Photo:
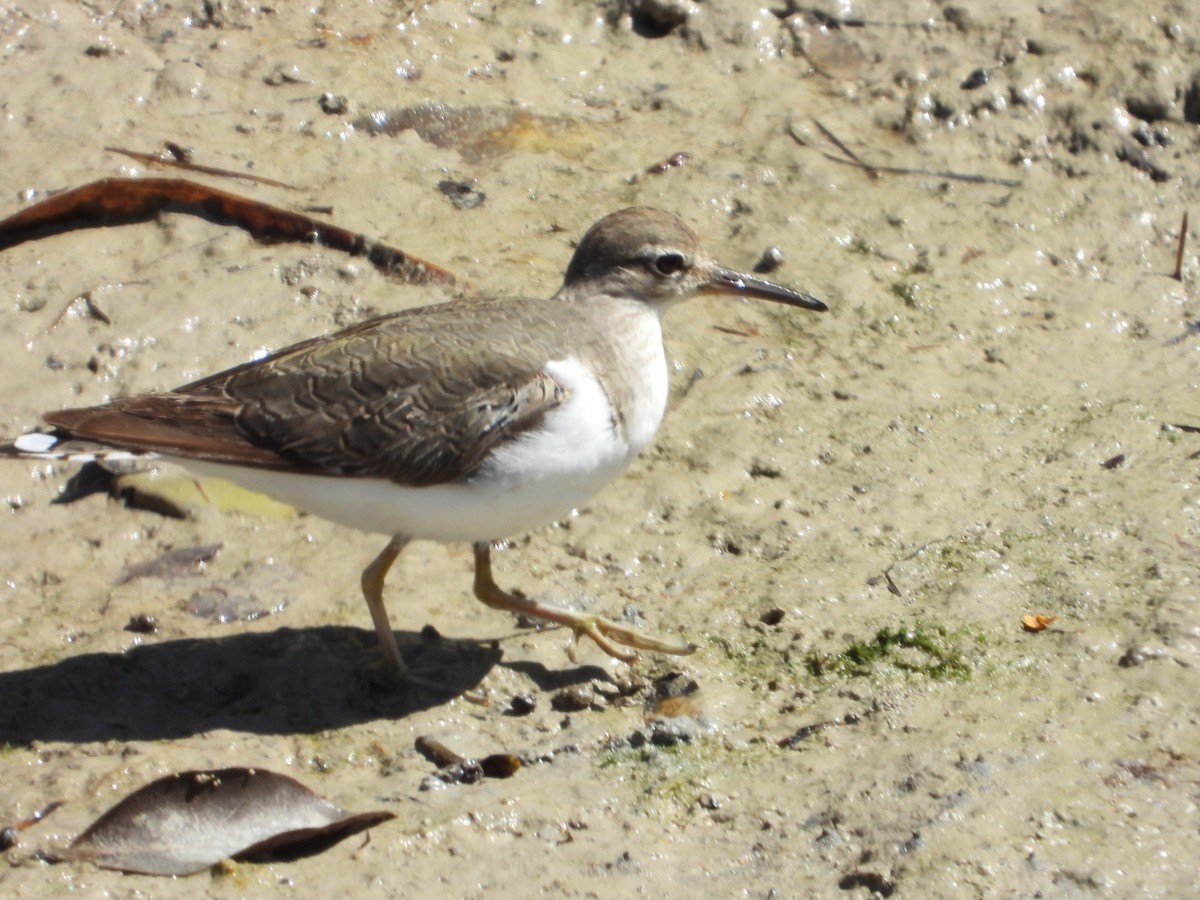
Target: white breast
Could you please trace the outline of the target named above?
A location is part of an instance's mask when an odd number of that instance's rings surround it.
[[[499,539],[541,527],[570,513],[623,471],[657,431],[665,409],[668,385],[664,352],[656,322],[623,351],[636,370],[634,399],[618,418],[599,379],[581,360],[571,357],[549,363],[545,369],[566,389],[567,401],[546,417],[541,426],[494,450],[470,482],[423,487],[401,487],[383,480],[310,475],[243,469],[191,460],[174,460],[200,475],[223,477],[311,513],[360,530],[423,539],[472,542]]]

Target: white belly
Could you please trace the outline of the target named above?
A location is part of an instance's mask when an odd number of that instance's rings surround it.
[[[624,411],[624,429],[614,429],[614,416],[606,394],[590,370],[573,358],[549,363],[547,369],[567,390],[568,400],[545,419],[541,427],[497,448],[470,482],[421,487],[401,487],[387,480],[301,474],[240,468],[195,460],[172,459],[200,476],[223,478],[329,520],[364,531],[449,542],[495,540],[541,527],[570,513],[628,467],[635,455],[650,441],[662,419],[667,395],[667,372],[660,339],[643,371],[647,378],[630,409]]]

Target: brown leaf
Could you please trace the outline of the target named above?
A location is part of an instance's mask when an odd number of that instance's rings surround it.
[[[1022,618],[1022,626],[1024,630],[1031,632],[1039,632],[1044,630],[1051,624],[1058,620],[1058,616],[1034,615],[1027,615]]]
[[[134,792],[103,814],[56,859],[62,861],[90,861],[101,867],[134,873],[178,876],[200,872],[227,858],[241,858],[286,848],[290,857],[323,850],[347,836],[395,817],[386,810],[351,815],[289,777],[263,770],[230,768],[221,770],[184,772],[164,777]]]
[[[387,276],[415,285],[435,283],[469,290],[471,285],[441,267],[335,225],[196,182],[171,178],[108,178],[55,194],[0,221],[0,251],[51,234],[82,228],[108,226],[153,220],[164,211],[181,212],[245,229],[257,240],[268,243],[289,242],[313,243],[364,258]]]

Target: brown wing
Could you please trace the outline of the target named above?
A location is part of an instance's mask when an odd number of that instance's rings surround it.
[[[133,397],[97,407],[48,414],[46,421],[75,437],[99,441],[119,448],[258,467],[344,475],[383,477],[412,487],[470,478],[493,447],[537,425],[565,399],[565,389],[543,370],[549,355],[536,336],[546,331],[536,301],[511,301],[482,304],[459,302],[413,310],[366,322],[336,334],[306,341],[266,357],[162,394]]]

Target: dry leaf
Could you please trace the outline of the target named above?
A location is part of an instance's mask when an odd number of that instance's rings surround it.
[[[1022,618],[1022,626],[1026,631],[1033,632],[1039,632],[1045,630],[1047,626],[1057,621],[1058,616],[1032,615],[1027,615]]]
[[[264,770],[230,768],[221,770],[185,772],[167,776],[141,788],[104,813],[56,859],[63,861],[88,861],[102,867],[133,873],[179,876],[200,872],[227,858],[242,858],[286,847],[295,856],[324,849],[347,836],[394,817],[390,811],[349,814],[291,778]]]

